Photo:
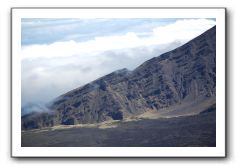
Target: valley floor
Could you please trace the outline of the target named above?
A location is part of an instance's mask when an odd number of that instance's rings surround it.
[[[146,119],[135,121],[120,122],[116,121],[107,125],[107,127],[102,127],[97,125],[86,127],[70,127],[63,129],[52,129],[54,128],[40,130],[24,131],[22,133],[22,147],[189,147],[199,147],[201,146],[216,147],[216,117],[215,110],[211,112],[203,113],[199,115],[191,116],[168,118],[150,119]]]

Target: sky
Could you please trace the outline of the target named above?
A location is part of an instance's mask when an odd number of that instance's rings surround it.
[[[62,94],[92,81],[100,77],[119,69],[125,68],[132,70],[147,60],[178,47],[206,31],[215,25],[215,19],[167,19],[135,18],[131,19],[127,18],[117,19],[41,19],[32,19],[26,18],[21,20],[21,50],[22,98],[22,106],[33,104],[46,104]]]

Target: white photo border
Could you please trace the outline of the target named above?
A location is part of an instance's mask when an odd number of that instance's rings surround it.
[[[158,8],[154,7],[134,8],[107,7],[103,8],[97,7],[92,8],[88,7],[84,7],[80,8],[11,8],[11,52],[12,82],[11,115],[12,128],[11,133],[12,142],[11,145],[11,156],[14,157],[226,157],[226,62],[226,8]],[[21,49],[21,18],[215,18],[216,20],[216,129],[216,147],[21,147],[21,66],[21,57],[19,56]]]

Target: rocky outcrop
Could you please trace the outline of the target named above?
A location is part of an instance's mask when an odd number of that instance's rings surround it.
[[[73,90],[55,99],[48,108],[51,110],[48,112],[29,114],[22,117],[22,129],[28,129],[52,126],[62,124],[69,125],[81,123],[93,123],[100,122],[111,119],[118,120],[131,116],[143,113],[150,110],[157,110],[185,102],[193,102],[196,100],[204,100],[216,96],[216,27],[213,27],[201,35],[180,47],[147,61],[132,71],[126,69],[122,69],[111,73],[79,88]]]

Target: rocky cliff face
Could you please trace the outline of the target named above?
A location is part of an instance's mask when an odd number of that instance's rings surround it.
[[[50,112],[34,113],[26,115],[22,117],[22,129],[28,129],[45,127],[63,124],[69,125],[81,123],[92,123],[101,122],[109,119],[120,120],[127,117],[143,113],[150,110],[159,110],[170,106],[174,106],[179,104],[193,102],[197,100],[202,104],[200,100],[204,100],[210,98],[215,98],[216,92],[216,27],[213,27],[201,35],[180,47],[147,61],[134,70],[130,71],[126,69],[122,69],[111,73],[77,89],[75,89],[55,99],[49,107]]]

